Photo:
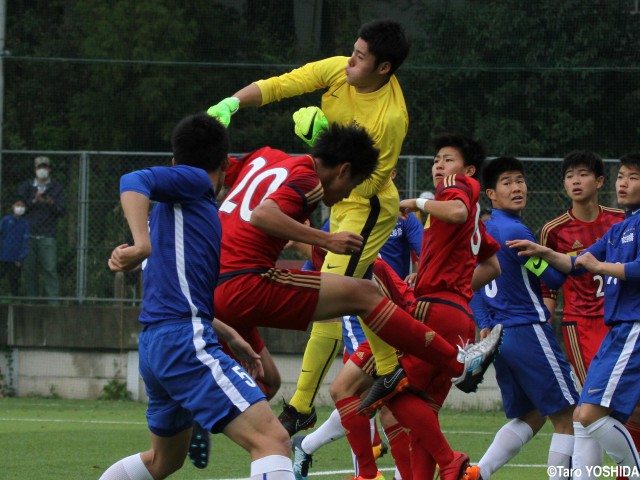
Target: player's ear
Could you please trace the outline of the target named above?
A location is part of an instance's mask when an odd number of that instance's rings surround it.
[[[223,172],[227,170],[230,164],[230,159],[232,158],[228,154],[222,163],[220,169]]]
[[[388,75],[391,70],[391,63],[387,61],[380,63],[377,68],[378,73],[382,75]]]
[[[495,189],[486,188],[485,193],[490,200],[493,201],[496,199]]]
[[[346,162],[339,165],[339,172],[338,176],[341,177],[346,176],[350,177],[351,173],[351,166],[350,162]]]
[[[176,162],[175,158],[172,158],[171,163],[172,166],[176,166]]]
[[[597,189],[601,188],[604,184],[604,176],[598,176],[600,177],[596,177],[596,187]]]
[[[472,177],[475,175],[476,171],[476,167],[473,165],[469,165],[465,167],[465,174],[468,176]]]

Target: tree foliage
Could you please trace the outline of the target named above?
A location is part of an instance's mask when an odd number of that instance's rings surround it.
[[[640,15],[631,15],[632,2],[621,0],[540,0],[536,2],[453,0],[417,0],[412,2],[319,0],[321,35],[315,51],[299,50],[295,33],[302,27],[294,20],[302,2],[266,0],[173,2],[168,0],[39,0],[10,2],[8,9],[6,47],[11,53],[5,60],[5,102],[4,147],[14,149],[75,149],[167,151],[171,128],[182,115],[203,110],[253,80],[284,72],[293,66],[330,55],[350,55],[357,29],[371,11],[406,21],[413,45],[409,58],[398,74],[403,86],[412,122],[403,153],[428,154],[428,139],[437,132],[455,130],[481,138],[491,153],[527,156],[561,156],[572,148],[591,148],[606,156],[616,156],[638,147],[640,96],[639,40],[636,33]],[[234,117],[232,139],[236,152],[270,144],[296,152],[303,148],[291,133],[291,113],[299,107],[320,102],[318,93]]]

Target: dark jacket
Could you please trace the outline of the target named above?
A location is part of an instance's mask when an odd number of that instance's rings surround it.
[[[58,218],[66,213],[66,207],[64,193],[62,185],[54,181],[50,181],[43,186],[39,187],[35,180],[27,180],[19,186],[18,194],[26,205],[26,210],[25,217],[30,226],[30,234],[34,236],[55,237]],[[38,188],[42,188],[44,192],[41,198],[50,198],[54,202],[50,204],[43,201],[34,202]]]

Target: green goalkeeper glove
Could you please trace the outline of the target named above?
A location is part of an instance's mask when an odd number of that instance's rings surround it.
[[[236,97],[228,97],[221,101],[217,104],[210,107],[207,111],[208,115],[216,118],[226,127],[228,127],[232,115],[238,111],[240,104],[240,100]]]
[[[323,132],[328,129],[329,125],[328,121],[320,108],[313,106],[300,109],[293,114],[293,118],[295,125],[294,133],[309,145],[313,147],[319,135]]]

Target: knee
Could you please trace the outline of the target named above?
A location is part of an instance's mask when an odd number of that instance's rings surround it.
[[[356,285],[358,287],[353,289],[353,291],[349,292],[349,297],[358,310],[353,313],[355,313],[362,316],[369,313],[384,297],[374,281],[364,280],[359,280]]]

